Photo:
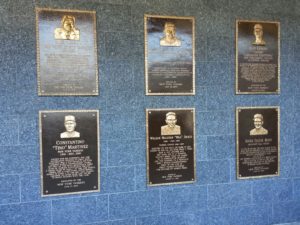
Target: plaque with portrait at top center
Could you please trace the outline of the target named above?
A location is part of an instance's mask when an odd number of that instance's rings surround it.
[[[42,96],[78,95],[98,95],[98,70],[96,36],[96,11],[67,10],[50,9],[36,8],[37,57],[38,93]]]
[[[164,185],[182,183],[190,183],[195,181],[195,146],[194,141],[195,137],[194,118],[194,109],[190,108],[184,109],[177,108],[173,109],[146,109],[147,143],[147,170],[148,186]]]
[[[42,196],[61,195],[89,192],[96,192],[100,190],[99,169],[99,130],[98,126],[99,118],[99,114],[98,110],[64,110],[60,111],[40,111],[39,115],[40,125],[40,144],[41,166],[41,176]]]
[[[255,178],[275,176],[279,176],[279,152],[280,148],[279,144],[280,132],[279,127],[280,121],[279,123],[280,116],[279,107],[237,107],[236,112],[236,125],[237,133],[236,137],[237,163],[237,178],[240,179]]]
[[[237,20],[236,23],[236,94],[279,94],[280,90],[280,40],[279,36],[280,32],[280,26],[279,22],[251,21]]]
[[[146,95],[195,95],[195,62],[194,17],[188,17],[162,16],[146,15],[144,17],[145,53],[145,71]]]

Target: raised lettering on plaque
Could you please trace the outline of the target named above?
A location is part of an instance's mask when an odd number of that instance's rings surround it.
[[[237,178],[239,179],[256,178],[274,176],[279,176],[279,148],[280,150],[279,141],[279,124],[280,124],[279,120],[280,116],[279,107],[237,107],[236,111],[237,133],[236,137],[237,139]]]
[[[59,195],[87,192],[94,192],[99,191],[100,187],[99,172],[99,134],[98,130],[99,114],[98,110],[68,110],[64,111],[40,111],[39,115],[40,123],[40,140],[41,162],[41,176],[42,196]]]
[[[195,147],[194,140],[195,136],[194,121],[194,109],[146,109],[147,131],[147,169],[148,185],[153,186],[180,183],[189,183],[195,181]]]
[[[194,17],[189,17],[159,16],[145,15],[144,19],[145,33],[145,65],[146,87],[146,95],[195,95],[195,55],[194,32]]]
[[[237,20],[236,25],[236,94],[278,94],[280,91],[280,37],[279,39],[280,27],[279,22],[249,21]]]
[[[36,15],[37,43],[37,63],[38,85],[38,94],[46,96],[61,95],[98,95],[98,74],[97,57],[96,34],[96,11],[63,10],[53,9],[48,9],[36,8]]]

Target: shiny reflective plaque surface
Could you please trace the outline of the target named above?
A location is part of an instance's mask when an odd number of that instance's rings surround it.
[[[177,17],[161,16],[145,15],[144,19],[145,33],[145,63],[146,95],[195,95],[195,59],[194,28],[194,17]]]
[[[195,140],[194,109],[183,109],[178,108],[174,109],[146,109],[147,143],[147,167],[148,185],[153,186],[180,183],[189,183],[195,181],[195,146],[194,142]]]
[[[279,143],[280,133],[279,128],[280,124],[279,120],[280,116],[279,107],[238,107],[236,110],[236,122],[237,136],[236,134],[237,142],[237,178],[241,179],[274,176],[279,176],[279,151],[280,147]]]
[[[236,94],[278,94],[280,91],[280,40],[279,35],[280,31],[279,22],[249,21],[237,20],[236,25]]]
[[[46,9],[36,8],[37,49],[37,62],[38,84],[38,91],[39,95],[98,95],[98,73],[97,58],[96,35],[96,14],[94,11],[62,10]]]
[[[92,192],[99,191],[100,187],[99,172],[99,134],[98,130],[99,114],[98,110],[74,110],[70,111],[40,111],[39,115],[40,123],[40,143],[41,165],[41,176],[42,196],[71,194],[85,192]]]

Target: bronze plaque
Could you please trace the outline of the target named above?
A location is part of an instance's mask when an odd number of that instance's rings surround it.
[[[249,21],[237,20],[236,23],[236,94],[279,94],[280,90],[280,40],[279,36],[280,30],[280,26],[279,22]]]
[[[41,176],[42,196],[61,195],[88,192],[96,192],[100,190],[99,169],[99,132],[98,128],[99,118],[99,114],[98,110],[68,110],[64,111],[39,111],[40,129],[40,144],[41,166]]]
[[[98,95],[98,71],[97,58],[96,35],[96,11],[90,11],[47,9],[37,8],[36,11],[37,57],[38,90],[38,94],[46,96],[57,95]]]
[[[144,15],[145,39],[145,63],[146,95],[195,95],[195,55],[194,32],[194,17],[179,17]]]
[[[195,137],[195,129],[194,124],[195,120],[194,115],[195,110],[191,108],[183,109],[176,108],[176,109],[146,109],[147,131],[147,169],[148,185],[153,186],[180,183],[190,183],[195,181],[195,145],[194,141]]]
[[[279,107],[237,107],[236,112],[236,125],[237,133],[236,137],[237,145],[237,178],[240,179],[254,178],[274,176],[279,176],[279,149],[280,151],[279,140],[280,136],[279,121],[280,116]]]

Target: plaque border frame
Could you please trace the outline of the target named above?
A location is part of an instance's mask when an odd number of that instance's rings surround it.
[[[191,16],[176,16],[158,15],[144,14],[144,55],[145,63],[144,61],[145,69],[145,95],[148,96],[175,96],[184,95],[191,96],[195,95],[195,61],[196,63],[195,56],[195,17]],[[148,91],[148,77],[149,79],[148,72],[148,47],[147,34],[148,36],[147,27],[147,18],[158,18],[167,19],[167,18],[171,19],[192,20],[192,58],[193,56],[192,63],[193,63],[192,70],[193,75],[192,76],[192,92],[181,92],[175,93],[169,92],[163,93],[159,92],[153,93]]]
[[[35,7],[35,20],[36,42],[36,58],[37,66],[36,64],[37,76],[37,82],[38,96],[98,96],[99,94],[99,76],[98,59],[97,32],[97,28],[96,11],[94,10],[88,10],[66,9],[44,8],[42,7]],[[41,89],[41,83],[40,62],[40,45],[39,40],[40,42],[39,35],[39,14],[41,11],[56,12],[65,12],[86,13],[91,13],[93,18],[93,28],[94,46],[95,68],[95,76],[96,88],[95,93],[75,93],[61,92],[44,94]]]
[[[280,23],[279,21],[275,21],[257,20],[252,20],[236,19],[235,36],[235,91],[236,95],[241,95],[248,94],[252,95],[259,94],[274,94],[279,95],[281,91],[280,71],[281,67],[280,66],[281,62],[280,61],[281,54],[280,47],[281,38]],[[263,23],[276,24],[278,29],[277,36],[278,44],[277,49],[278,47],[278,55],[277,60],[278,66],[277,73],[278,71],[277,80],[278,78],[277,85],[277,91],[271,92],[272,91],[262,92],[239,92],[238,87],[238,50],[239,52],[238,45],[238,23],[241,22],[246,22]]]
[[[236,176],[237,180],[243,180],[259,178],[277,177],[280,176],[280,107],[278,106],[255,106],[251,107],[236,107]],[[239,119],[238,121],[239,115],[238,117],[239,110],[243,110],[244,109],[273,109],[277,110],[277,129],[278,127],[277,134],[278,139],[277,144],[278,152],[277,169],[278,173],[276,174],[267,175],[255,176],[251,176],[243,177],[239,176],[239,128],[238,130],[239,124]]]
[[[195,108],[154,108],[156,109],[150,108],[146,108],[145,112],[146,114],[146,156],[147,176],[147,180],[146,182],[148,187],[162,186],[166,186],[180,184],[189,184],[194,183],[197,181],[196,170],[196,141],[195,139],[196,135],[195,131],[196,133],[195,122],[196,124],[195,117]],[[156,184],[152,184],[150,183],[149,172],[149,152],[148,154],[149,146],[149,122],[149,118],[148,113],[151,111],[174,111],[177,110],[188,110],[192,111],[193,115],[193,141],[193,147],[194,153],[193,151],[194,161],[193,165],[194,167],[194,179],[190,181],[176,182],[164,183]]]
[[[71,195],[85,193],[91,193],[100,192],[100,164],[100,138],[99,121],[100,123],[99,116],[99,110],[87,109],[85,110],[39,110],[39,134],[40,154],[40,178],[41,190],[40,188],[41,193],[41,197],[62,196],[67,195]],[[98,162],[97,167],[98,165],[98,177],[97,182],[99,187],[95,190],[82,191],[65,193],[53,194],[49,194],[45,195],[44,193],[43,176],[43,157],[42,132],[42,113],[57,113],[57,112],[61,113],[68,112],[94,112],[96,113],[97,127],[97,153],[98,157],[97,158]]]

